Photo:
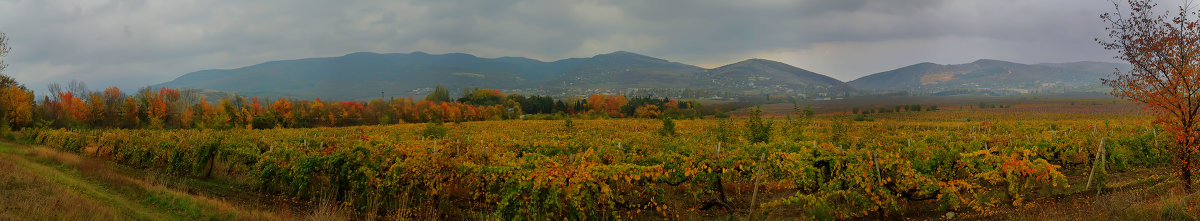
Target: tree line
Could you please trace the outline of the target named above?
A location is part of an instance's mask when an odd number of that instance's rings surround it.
[[[77,128],[203,128],[207,129],[258,128],[292,128],[371,125],[423,122],[456,122],[490,120],[521,119],[526,115],[548,114],[581,115],[593,118],[658,117],[698,117],[713,110],[702,111],[702,105],[695,101],[680,101],[663,98],[641,97],[629,99],[622,95],[595,94],[585,98],[573,97],[562,99],[536,95],[505,94],[493,89],[476,88],[467,90],[457,99],[451,98],[448,90],[440,86],[420,101],[407,97],[361,101],[326,101],[316,97],[312,100],[289,99],[285,98],[265,99],[235,95],[225,96],[213,103],[196,90],[146,87],[128,94],[113,86],[101,91],[90,91],[82,82],[72,81],[65,90],[56,83],[49,86],[49,94],[36,101],[33,92],[4,75],[0,95],[6,126],[17,128],[30,127]]]

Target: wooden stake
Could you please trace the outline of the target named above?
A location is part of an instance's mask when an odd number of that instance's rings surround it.
[[[1155,148],[1159,147],[1158,146],[1158,141],[1157,137],[1156,128],[1153,128],[1152,126],[1151,131],[1152,129],[1154,144]]]
[[[715,158],[719,157],[721,149],[721,142],[720,142],[716,145],[716,149],[714,157]]]
[[[1096,155],[1094,160],[1093,161],[1093,166],[1089,175],[1089,178],[1087,183],[1085,186],[1085,190],[1089,189],[1094,177],[1096,166],[1101,162],[1098,162],[1100,159],[1103,149],[1104,138],[1102,138],[1099,147],[1098,145],[1097,155]]]
[[[759,165],[757,165],[754,177],[754,188],[752,193],[752,197],[751,206],[752,211],[757,211],[758,205],[756,202],[758,187],[759,187],[760,175],[763,165],[762,165],[765,160],[765,152],[760,155]]]
[[[879,169],[878,164],[875,158],[876,158],[876,151],[873,150],[870,152],[871,156],[872,163],[877,173],[877,177],[878,185],[882,186],[882,180],[881,173]]]
[[[1105,171],[1107,171],[1106,164],[1107,157],[1101,157],[1100,160],[1100,167],[1105,169]],[[1102,148],[1100,150],[1101,156],[1106,156],[1106,149]],[[1103,186],[1098,186],[1097,190],[1097,197],[1100,193],[1100,191],[1102,191]]]

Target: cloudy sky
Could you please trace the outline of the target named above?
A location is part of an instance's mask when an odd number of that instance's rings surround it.
[[[984,57],[1025,63],[1087,61],[1112,61],[1112,53],[1104,50],[1092,40],[1106,33],[1098,15],[1112,9],[1112,3],[1102,0],[1007,0],[1003,1],[965,0],[737,0],[665,1],[515,0],[346,1],[308,0],[259,1],[233,0],[89,0],[69,1],[47,0],[0,0],[0,31],[9,35],[12,52],[3,60],[10,65],[5,73],[41,92],[47,83],[82,80],[94,89],[116,85],[126,90],[167,81],[193,70],[236,68],[273,60],[337,56],[360,51],[387,53],[422,51],[430,53],[464,52],[483,57],[522,56],[547,61],[573,57],[582,57],[622,50],[710,68],[750,58],[773,59],[846,81],[870,74],[926,61],[944,64],[967,63]]]

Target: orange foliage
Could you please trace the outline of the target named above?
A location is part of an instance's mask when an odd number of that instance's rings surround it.
[[[122,92],[116,87],[110,87],[106,89],[105,88],[104,93],[105,97],[111,99],[116,98],[122,96]]]
[[[146,108],[147,119],[152,127],[161,127],[163,122],[168,114],[168,106],[164,98],[164,92],[168,92],[165,90],[161,90],[160,93],[155,93],[151,92],[148,95],[148,104]]]
[[[59,92],[60,103],[59,104],[63,111],[63,113],[67,119],[77,121],[86,121],[89,114],[89,108],[84,101],[70,92]]]
[[[434,102],[425,101],[415,102],[409,97],[386,100],[376,99],[365,102],[355,101],[324,101],[317,97],[311,101],[279,99],[275,101],[261,101],[256,97],[236,97],[236,103],[223,98],[217,107],[209,104],[206,98],[191,91],[166,88],[140,90],[136,96],[125,96],[117,87],[110,87],[100,92],[91,92],[85,97],[69,92],[55,94],[53,101],[48,97],[42,109],[50,122],[81,123],[93,127],[154,128],[231,128],[253,128],[255,120],[274,120],[281,127],[343,126],[399,122],[410,122],[451,121],[456,122],[514,118],[521,114],[521,104],[514,100],[507,100],[506,94],[494,89],[476,89],[472,93],[473,98],[466,101]],[[562,107],[572,115],[579,111],[612,117],[625,117],[621,109],[630,102],[625,96],[596,94],[588,97],[582,102],[574,98],[564,101],[575,105]],[[672,101],[666,106],[659,106],[651,112],[643,112],[643,116],[655,116],[676,112],[677,103]],[[271,114],[266,118],[258,118],[266,114]]]
[[[4,104],[2,116],[9,124],[19,126],[26,125],[32,122],[33,94],[16,86],[10,86],[6,88],[0,88],[0,104]]]
[[[250,111],[252,111],[252,114],[257,115],[261,114],[264,112],[260,102],[257,98],[257,96],[253,96],[255,97],[251,97],[251,102],[250,107],[251,107]]]
[[[272,109],[274,113],[283,118],[283,123],[287,126],[291,126],[293,117],[292,110],[292,106],[291,102],[281,98],[272,104]]]
[[[628,103],[628,101],[623,95],[615,96],[606,95],[598,94],[593,94],[587,98],[587,104],[591,107],[590,111],[593,113],[599,113],[606,114],[611,116],[615,116],[619,114],[620,108]]]
[[[185,108],[183,112],[183,113],[180,114],[179,119],[179,125],[186,127],[191,127],[194,120],[194,112],[190,109]]]
[[[638,107],[635,111],[635,115],[636,117],[647,118],[653,118],[657,117],[662,114],[661,113],[656,105],[644,105],[640,107]]]
[[[1101,16],[1109,25],[1109,41],[1099,41],[1106,49],[1115,50],[1120,54],[1116,57],[1126,61],[1133,65],[1132,69],[1118,72],[1115,79],[1103,79],[1103,83],[1113,88],[1111,95],[1135,101],[1145,107],[1155,118],[1155,122],[1163,126],[1174,135],[1176,146],[1173,148],[1179,168],[1179,175],[1186,190],[1191,190],[1192,163],[1200,145],[1200,47],[1200,21],[1194,20],[1195,13],[1180,7],[1177,15],[1164,15],[1156,14],[1156,4],[1148,0],[1128,0],[1131,12],[1127,14],[1119,13],[1106,13]]]

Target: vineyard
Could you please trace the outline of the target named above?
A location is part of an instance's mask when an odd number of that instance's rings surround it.
[[[819,218],[891,217],[934,211],[955,211],[965,215],[986,216],[997,212],[995,208],[1028,204],[1032,199],[1090,191],[1103,191],[1105,172],[1164,166],[1171,161],[1160,146],[1170,141],[1143,116],[1125,114],[1029,113],[969,110],[883,114],[870,121],[853,121],[847,116],[773,117],[754,124],[754,119],[652,120],[640,119],[488,121],[453,124],[410,124],[309,129],[225,130],[99,130],[27,129],[17,133],[20,140],[178,176],[219,180],[262,193],[300,200],[334,199],[357,214],[417,218],[449,217],[514,219],[577,218],[677,218],[726,215],[793,216]],[[1068,176],[1091,173],[1087,187],[1068,181]],[[766,125],[766,142],[759,142],[752,128]],[[1150,177],[1148,182],[1170,183],[1166,177]],[[666,121],[674,128],[664,133]]]

